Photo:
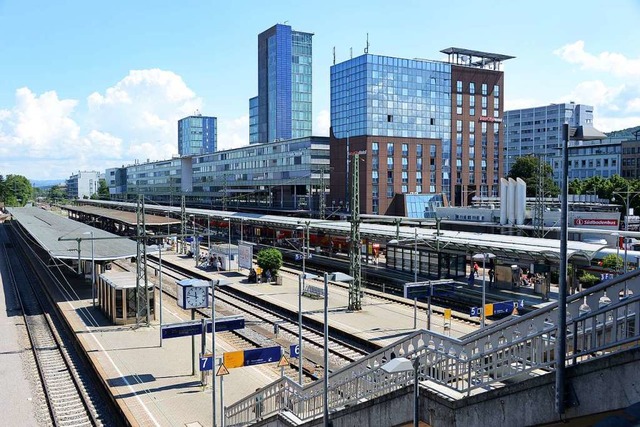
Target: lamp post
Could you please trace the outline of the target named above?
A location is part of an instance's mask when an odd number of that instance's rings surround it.
[[[418,246],[417,248],[418,243],[417,238],[418,240],[417,232],[417,228],[414,228],[414,282],[418,282]]]
[[[91,243],[91,258],[92,266],[91,270],[92,274],[92,306],[95,307],[95,274],[94,241],[94,234],[92,230],[90,231],[82,233],[85,235],[90,235]]]
[[[560,264],[559,281],[557,333],[555,355],[556,368],[555,383],[555,408],[557,413],[561,415],[565,412],[565,402],[564,395],[565,387],[566,343],[567,323],[566,316],[567,312],[566,305],[568,258],[567,254],[568,238],[568,198],[569,144],[571,139],[571,131],[569,123],[564,123],[562,129],[562,156],[561,203]],[[606,135],[592,130],[585,132],[583,126],[578,126],[576,130],[575,139],[584,141],[605,139]]]
[[[158,245],[159,253],[158,271],[159,289],[159,308],[160,314],[159,312],[160,332],[160,347],[162,347],[162,324],[163,320],[162,307],[163,287],[162,274],[162,253],[163,245]]]
[[[325,272],[324,275],[324,363],[324,376],[323,380],[324,384],[323,391],[323,418],[325,427],[329,426],[328,392],[329,359],[328,356],[329,352],[328,341],[328,333],[329,329],[328,324],[328,284],[329,280],[336,281],[347,281],[354,280],[354,278],[346,274],[339,272],[329,273]]]
[[[210,229],[210,215],[208,215],[207,218],[207,242],[208,246],[207,247],[207,251],[209,251],[211,246],[210,239],[211,232]],[[210,253],[207,253],[207,257],[209,254]]]
[[[302,367],[303,359],[303,351],[302,328],[302,295],[306,278],[316,278],[319,276],[313,275],[307,276],[306,271],[305,254],[304,250],[305,244],[304,230],[303,235],[302,243],[303,241],[302,254],[302,273],[299,277],[298,290],[298,327],[299,337],[298,342],[299,352],[298,356],[299,368],[299,385],[303,387],[303,371]],[[296,229],[305,229],[308,231],[309,222],[305,222],[305,227],[296,227]]]
[[[481,328],[485,328],[486,318],[485,310],[486,300],[486,289],[485,285],[486,271],[486,261],[489,257],[489,259],[495,258],[495,255],[491,253],[480,253],[482,254],[477,254],[473,256],[474,261],[477,260],[482,260],[483,271],[482,284],[482,311],[481,324]]]
[[[392,373],[393,374],[414,371],[414,382],[413,423],[413,427],[418,427],[419,423],[419,389],[418,380],[419,356],[416,354],[413,362],[405,357],[397,357],[393,359],[381,366],[381,369],[388,373]]]
[[[231,219],[232,218],[228,217],[223,219],[223,220],[228,222],[228,268],[228,272],[231,268]]]

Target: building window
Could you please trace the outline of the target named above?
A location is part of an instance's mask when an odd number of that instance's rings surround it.
[[[469,103],[470,107],[475,107],[475,97],[474,95],[470,95],[469,98]]]
[[[487,95],[487,92],[488,88],[486,83],[483,83],[481,87],[482,95],[485,96]]]
[[[408,184],[408,172],[404,171],[402,173],[402,183],[404,184]]]
[[[500,86],[498,85],[494,85],[494,94],[493,92],[494,97],[498,98],[500,95]]]
[[[408,170],[408,158],[406,157],[402,157],[402,170]]]
[[[422,184],[422,171],[417,171],[416,174],[416,180],[417,184]]]
[[[463,81],[458,80],[456,83],[456,92],[461,93],[463,89],[462,82]]]
[[[418,157],[422,157],[423,153],[422,144],[417,144],[416,147],[416,156]]]
[[[456,131],[458,132],[462,132],[463,127],[463,123],[462,120],[457,120],[456,123]]]
[[[393,162],[393,157],[387,157],[387,169],[392,170],[393,168],[394,160]]]
[[[469,111],[469,115],[471,116],[475,116],[475,108],[470,108]]]
[[[488,108],[487,107],[488,101],[487,103],[487,98],[486,96],[482,96],[481,101],[483,110],[484,109]]]
[[[475,121],[469,121],[469,131],[470,133],[474,133],[475,131]]]
[[[379,150],[379,146],[378,142],[372,142],[372,152],[376,153],[377,154]]]
[[[392,171],[388,171],[387,174],[387,183],[389,184],[393,184],[393,173]]]
[[[372,183],[374,184],[378,184],[379,180],[379,172],[377,170],[373,170],[375,171],[372,171]]]
[[[408,156],[408,144],[402,144],[402,155],[404,156]]]
[[[473,95],[474,93],[475,95],[475,84],[474,82],[470,82],[469,85],[469,93]]]
[[[388,185],[386,194],[387,198],[393,198],[394,192],[393,186],[392,185]]]
[[[408,186],[406,185],[402,185],[401,188],[402,193],[407,193],[408,191]]]
[[[392,143],[387,143],[387,154],[389,155],[393,155],[394,151],[394,144]]]

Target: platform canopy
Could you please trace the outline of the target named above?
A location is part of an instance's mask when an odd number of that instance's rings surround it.
[[[76,259],[92,260],[91,236],[90,232],[93,232],[94,244],[94,260],[99,261],[107,261],[135,257],[137,253],[137,246],[136,242],[126,237],[116,235],[67,218],[40,208],[30,207],[23,208],[8,208],[10,214],[29,235],[36,242],[54,258],[61,259]],[[157,252],[157,247],[147,247],[147,253]],[[77,250],[80,249],[80,257]]]

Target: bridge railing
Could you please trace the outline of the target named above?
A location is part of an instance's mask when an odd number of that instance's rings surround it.
[[[371,354],[331,374],[329,379],[328,402],[330,412],[384,395],[414,382],[414,371],[390,374],[380,368],[394,357],[419,358],[418,380],[431,382],[459,397],[471,394],[473,390],[490,389],[504,383],[550,372],[555,369],[555,355],[557,332],[557,302],[520,317],[516,317],[495,327],[489,326],[460,339],[425,330],[416,331],[390,345]],[[596,357],[601,357],[637,345],[640,340],[640,270],[636,270],[603,283],[567,298],[567,364],[577,364]],[[303,388],[287,377],[273,383],[225,409],[226,426],[245,425],[273,413],[285,411],[290,416],[305,421],[323,414],[323,381],[318,381]]]

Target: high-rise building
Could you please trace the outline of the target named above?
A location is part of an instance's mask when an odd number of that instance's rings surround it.
[[[293,31],[289,25],[278,24],[258,35],[258,96],[250,99],[250,143],[262,143],[310,136],[312,131],[312,33]]]
[[[199,155],[213,153],[217,151],[217,117],[202,116],[198,111],[193,115],[182,119],[178,121],[178,151],[180,156],[186,156]]]
[[[449,61],[407,59],[367,54],[331,66],[331,205],[349,204],[351,192],[348,154],[355,151],[363,152],[364,162],[360,164],[360,208],[362,213],[401,215],[425,210],[407,206],[409,199],[405,194],[424,194],[423,199],[433,201],[432,194],[440,194],[442,204],[449,200],[456,205],[466,205],[470,196],[497,196],[499,188],[501,144],[502,138],[503,73],[499,70],[501,62],[513,57],[504,55],[454,48],[441,51],[449,56]]]
[[[593,106],[572,103],[551,104],[545,106],[505,111],[504,124],[506,134],[504,148],[504,173],[508,174],[517,158],[532,155],[538,156],[545,162],[551,165],[553,159],[559,155],[558,149],[561,145],[562,139],[562,125],[568,123],[573,127],[582,126],[593,127]]]

